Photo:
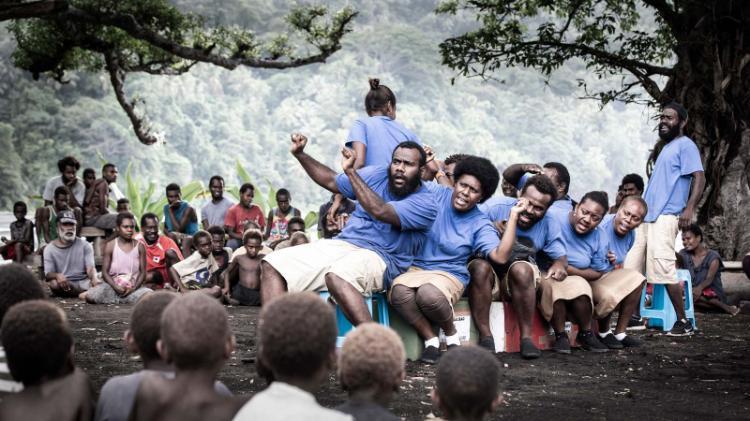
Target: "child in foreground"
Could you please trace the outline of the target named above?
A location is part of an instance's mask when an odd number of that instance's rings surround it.
[[[226,310],[218,301],[204,294],[184,294],[168,304],[161,317],[161,337],[157,342],[157,348],[162,359],[173,364],[175,371],[174,379],[155,373],[148,373],[141,381],[129,419],[143,421],[155,420],[170,421],[230,420],[245,401],[217,394],[215,383],[217,374],[234,350],[235,340],[230,330]]]
[[[224,296],[230,304],[249,306],[260,306],[260,264],[264,255],[260,253],[263,248],[262,241],[262,233],[256,229],[248,229],[243,235],[243,242],[246,253],[237,255],[231,262],[228,268],[223,275],[224,285],[222,292]]]
[[[450,420],[482,420],[498,406],[503,401],[498,389],[499,375],[499,369],[498,364],[493,355],[486,350],[475,346],[463,346],[446,353],[439,361],[436,378],[436,386],[431,393],[434,406],[440,409],[445,419]]]
[[[333,309],[315,294],[307,292],[286,295],[276,299],[263,307],[258,323],[258,363],[265,369],[269,370],[275,380],[267,389],[257,394],[239,410],[234,420],[239,421],[262,420],[266,421],[299,420],[305,419],[325,421],[352,420],[348,415],[320,406],[313,395],[327,379],[335,360],[335,349],[337,330]]]
[[[94,411],[93,395],[88,377],[81,370],[74,367],[73,358],[73,341],[70,329],[64,312],[53,304],[42,300],[31,300],[14,305],[4,316],[1,329],[1,339],[6,354],[8,367],[13,378],[23,384],[23,391],[6,396],[0,405],[0,420],[30,420],[87,421],[91,419]]]
[[[347,334],[338,359],[338,376],[344,390],[348,391],[349,401],[335,409],[351,415],[358,421],[397,421],[401,419],[387,410],[386,407],[401,384],[405,373],[405,351],[400,337],[390,328],[373,323],[364,323]]]
[[[143,370],[131,374],[110,378],[102,387],[96,409],[95,421],[124,421],[128,420],[136,395],[139,386],[144,377],[150,373],[155,374],[160,374],[167,378],[174,378],[174,367],[160,357],[157,347],[157,343],[160,338],[160,323],[165,308],[179,296],[170,292],[158,291],[143,297],[134,307],[130,319],[130,329],[126,330],[124,340],[129,351],[140,356],[144,366]],[[223,383],[216,382],[214,386],[217,393],[224,396],[231,396],[231,393]]]

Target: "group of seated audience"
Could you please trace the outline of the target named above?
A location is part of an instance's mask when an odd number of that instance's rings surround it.
[[[542,355],[533,338],[532,323],[537,313],[553,327],[552,351],[568,355],[574,344],[587,351],[600,352],[642,345],[626,330],[644,326],[638,311],[645,282],[664,284],[679,319],[668,334],[678,336],[693,334],[693,321],[687,320],[677,267],[690,270],[695,303],[736,314],[739,309],[726,304],[721,284],[721,258],[705,246],[694,215],[705,183],[698,147],[683,133],[688,113],[677,102],[663,106],[658,131],[664,145],[647,186],[637,173],[623,177],[613,207],[604,191],[589,191],[576,201],[570,196],[571,178],[566,166],[557,162],[512,164],[500,173],[487,158],[457,153],[442,160],[396,119],[396,95],[373,78],[364,103],[368,116],[355,121],[341,153],[343,171],[336,172],[306,152],[308,137],[294,132],[289,150],[311,180],[332,194],[330,200],[319,208],[318,241],[310,242],[300,210],[291,206],[291,194],[286,188],[276,191],[276,206],[265,214],[253,201],[255,189],[249,182],[239,186],[239,204],[224,197],[225,180],[216,174],[209,181],[210,201],[198,211],[182,197],[179,184],[168,184],[162,218],[146,212],[138,222],[116,186],[117,167],[105,164],[100,179],[86,169],[83,183],[76,179],[79,162],[70,156],[57,163],[61,175],[50,180],[45,189],[45,206],[35,213],[45,279],[53,296],[78,297],[90,303],[135,304],[127,337],[128,348],[142,356],[144,371],[109,381],[101,392],[97,419],[321,419],[394,419],[385,407],[404,376],[404,349],[396,333],[375,324],[363,296],[384,292],[391,306],[425,341],[420,361],[438,366],[433,402],[448,419],[481,419],[499,404],[497,364],[488,351],[497,351],[490,325],[491,302],[508,301],[518,319],[521,357],[532,360]],[[263,306],[258,323],[258,371],[271,385],[250,400],[234,397],[215,378],[236,344],[221,304]],[[313,397],[335,364],[336,324],[332,308],[312,292],[326,291],[356,329],[348,335],[338,360],[338,378],[351,399],[337,411],[320,407]],[[26,218],[26,204],[18,202],[4,255],[17,261],[34,251],[33,224]],[[71,336],[65,318],[51,303],[30,303],[38,315],[10,311],[1,333],[12,338],[19,320],[47,317],[63,344]],[[479,334],[478,347],[463,346],[454,319],[453,307],[466,295]],[[79,236],[83,225],[112,232],[102,251],[101,277],[97,274],[93,247]],[[53,367],[28,382],[33,387],[76,372],[70,363]],[[682,229],[684,249],[676,254],[673,241]],[[578,334],[571,338],[565,328],[569,320],[578,326]],[[445,352],[441,348],[436,326],[445,334]]]

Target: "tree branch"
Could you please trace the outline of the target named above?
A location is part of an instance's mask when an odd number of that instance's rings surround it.
[[[677,25],[680,18],[679,13],[665,0],[640,0],[645,4],[651,7],[657,11],[657,12],[668,25],[673,28]]]
[[[52,14],[58,13],[67,9],[69,4],[64,0],[41,0],[32,2],[24,2],[4,3],[0,4],[0,22],[8,20],[21,19],[46,16]]]

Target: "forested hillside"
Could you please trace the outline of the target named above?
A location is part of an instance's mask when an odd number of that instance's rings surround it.
[[[576,197],[591,189],[603,189],[613,194],[622,175],[629,172],[644,173],[648,150],[655,139],[648,113],[642,106],[608,106],[600,112],[596,102],[576,99],[576,80],[587,72],[583,65],[564,68],[547,84],[535,71],[513,70],[500,74],[501,80],[458,79],[451,85],[454,74],[440,64],[437,43],[474,25],[472,16],[435,16],[435,1],[352,1],[359,13],[352,33],[345,37],[344,47],[325,64],[282,71],[238,69],[231,71],[199,64],[189,73],[175,77],[138,75],[129,78],[126,86],[129,96],[145,99],[145,109],[156,131],[163,132],[165,142],[146,147],[137,141],[103,74],[69,74],[65,86],[49,80],[36,80],[14,68],[10,58],[15,44],[4,27],[0,35],[0,145],[2,152],[0,209],[8,209],[13,201],[40,193],[45,179],[57,173],[55,161],[68,153],[79,157],[86,166],[101,167],[98,154],[124,168],[132,162],[134,172],[143,183],[152,178],[161,187],[172,181],[183,183],[221,173],[230,183],[236,183],[235,159],[239,159],[263,190],[269,181],[273,186],[290,188],[295,204],[309,211],[325,200],[328,195],[310,181],[287,152],[289,132],[300,131],[311,136],[311,153],[338,169],[338,151],[354,118],[364,114],[363,103],[368,77],[375,76],[395,91],[398,99],[398,118],[441,155],[462,152],[490,157],[500,169],[513,162],[561,161],[569,167],[572,175],[572,194]],[[205,15],[208,21],[256,28],[259,33],[283,29],[287,8],[282,2],[229,0],[221,3],[203,0],[181,0],[174,2],[184,9]]]

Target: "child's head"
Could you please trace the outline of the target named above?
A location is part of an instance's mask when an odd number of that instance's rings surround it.
[[[25,202],[19,201],[14,203],[13,208],[13,213],[16,219],[19,220],[23,220],[25,217],[27,213],[27,206]]]
[[[218,371],[225,360],[229,358],[234,348],[234,339],[229,326],[226,310],[217,300],[201,293],[189,293],[176,298],[167,306],[162,315],[159,345],[160,354],[165,361],[173,363],[177,370],[213,369]]]
[[[8,310],[4,318],[0,329],[1,339],[6,355],[9,370],[14,379],[22,383],[27,387],[38,385],[66,374],[71,369],[70,360],[73,342],[69,326],[64,312],[52,303],[42,300],[32,300],[19,303]]]
[[[220,253],[224,248],[226,240],[226,232],[223,227],[217,225],[213,225],[208,228],[209,235],[211,235],[212,247],[212,253]]]
[[[25,266],[15,263],[0,266],[0,324],[6,312],[15,304],[25,301],[45,298],[45,294],[40,283],[36,278]]]
[[[291,196],[288,190],[283,188],[276,191],[276,200],[278,208],[284,213],[288,212],[291,207]]]
[[[248,257],[253,258],[257,257],[263,247],[262,244],[262,233],[257,229],[249,229],[244,232],[243,237],[243,243]]]
[[[86,168],[83,172],[83,181],[86,188],[87,188],[91,187],[96,179],[96,173],[94,169],[92,168]]]
[[[297,232],[305,232],[305,223],[303,219],[299,217],[293,217],[288,221],[287,230],[287,234],[290,236]]]
[[[448,352],[442,356],[438,365],[436,379],[436,388],[432,391],[433,403],[443,411],[447,419],[459,418],[480,420],[494,409],[501,401],[498,388],[499,376],[499,368],[497,362],[492,354],[485,350],[475,346],[462,346]]]
[[[162,315],[167,306],[178,296],[174,293],[162,291],[158,291],[146,295],[138,301],[134,307],[130,317],[130,327],[125,334],[125,339],[130,351],[140,355],[144,363],[161,360],[157,347],[157,342],[160,338],[161,322]]]
[[[260,225],[256,222],[252,220],[248,220],[250,221],[246,221],[243,225],[243,232],[244,232],[250,229],[255,229],[260,230]]]
[[[208,258],[212,251],[213,250],[213,246],[211,234],[204,230],[198,230],[193,236],[193,246],[200,255],[204,258]]]
[[[387,399],[392,391],[396,391],[404,376],[405,356],[405,351],[400,337],[391,329],[375,323],[366,323],[359,326],[354,330],[347,334],[338,359],[338,376],[343,388],[351,394],[360,391],[368,390],[381,397]]]
[[[299,379],[309,379],[324,376],[333,364],[337,332],[335,317],[332,308],[316,294],[307,292],[288,294],[271,302],[263,307],[258,324],[259,346],[259,358],[262,364],[272,372],[275,378],[284,381]]]
[[[117,201],[117,203],[116,212],[119,213],[130,212],[130,202],[128,198],[122,198]]]
[[[294,232],[291,236],[289,240],[290,242],[290,246],[295,246],[303,244],[306,244],[310,242],[308,238],[304,232]]]

